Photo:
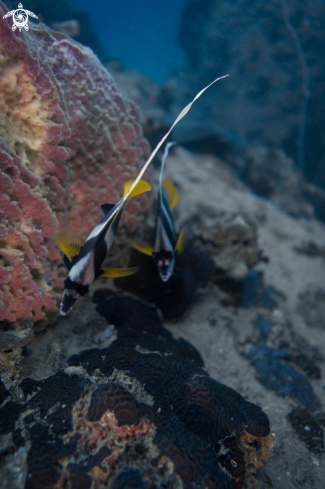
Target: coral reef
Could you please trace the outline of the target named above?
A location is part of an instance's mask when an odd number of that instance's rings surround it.
[[[188,64],[187,77],[182,78],[190,89],[219,74],[230,73],[229,80],[206,98],[206,114],[208,119],[217,119],[227,131],[235,131],[237,136],[252,141],[256,141],[282,149],[298,163],[312,179],[318,166],[323,160],[325,140],[322,129],[322,115],[324,111],[324,100],[322,86],[325,71],[321,61],[321,47],[324,43],[324,13],[321,0],[314,0],[307,5],[295,0],[278,0],[267,4],[260,0],[249,1],[245,0],[233,4],[212,0],[201,2],[197,0],[188,0],[183,12],[179,37],[179,43],[186,53]]]
[[[69,367],[44,380],[24,379],[20,385],[25,397],[24,403],[8,399],[8,392],[2,391],[5,402],[0,411],[0,430],[4,437],[4,452],[8,465],[18,451],[26,457],[21,471],[28,474],[24,487],[28,489],[49,488],[131,487],[212,488],[242,488],[255,482],[254,474],[271,455],[273,440],[267,417],[258,406],[247,401],[232,389],[210,378],[202,367],[203,362],[197,351],[183,339],[176,340],[163,328],[155,310],[129,297],[118,296],[100,289],[94,296],[99,308],[116,328],[117,338],[108,348],[87,350],[70,358]]]
[[[89,47],[94,51],[101,61],[106,62],[111,58],[103,48],[98,38],[93,25],[86,10],[79,6],[78,9],[65,0],[59,0],[54,4],[50,5],[46,0],[30,0],[29,7],[34,13],[38,15],[38,21],[44,22],[48,26],[64,34],[74,38],[83,45]]]
[[[63,265],[53,234],[58,221],[77,232],[80,239],[84,239],[100,217],[100,206],[106,202],[116,202],[120,197],[124,181],[135,176],[148,149],[148,143],[143,139],[137,108],[122,97],[109,73],[104,69],[92,51],[42,25],[31,25],[27,33],[12,32],[9,22],[5,21],[0,24],[0,50],[1,56],[0,79],[0,168],[1,172],[0,185],[1,192],[0,257],[0,320],[13,321],[29,317],[37,322],[56,307],[55,289],[62,286]],[[148,206],[148,196],[141,196],[128,206],[122,219],[120,237],[125,240],[126,226],[130,232],[134,232],[144,209]],[[1,18],[6,11],[4,5],[0,4]]]

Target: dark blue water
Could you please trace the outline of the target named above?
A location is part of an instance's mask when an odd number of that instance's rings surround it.
[[[89,12],[89,17],[107,55],[112,55],[120,58],[128,68],[137,70],[159,82],[165,82],[173,72],[181,70],[184,62],[184,53],[176,43],[177,30],[179,26],[181,9],[186,4],[186,0],[168,0],[151,2],[147,0],[114,0],[106,1],[94,0],[90,2],[86,0],[70,0],[70,4]]]

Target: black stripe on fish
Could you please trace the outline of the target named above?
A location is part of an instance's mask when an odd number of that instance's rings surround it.
[[[100,237],[96,242],[94,248],[94,265],[95,275],[100,268],[102,264],[105,259],[108,252],[107,245],[104,239],[105,238]]]
[[[71,280],[69,276],[67,276],[64,280],[64,288],[76,291],[79,295],[83,296],[89,292],[89,286],[80,284]]]
[[[163,188],[161,188],[160,191],[159,206],[159,210],[158,210],[161,221],[165,231],[171,244],[172,250],[175,247],[177,239],[174,227],[173,222],[172,216],[167,195]]]
[[[95,273],[98,272],[108,252],[108,248],[107,243],[105,239],[107,233],[112,233],[112,237],[111,241],[113,241],[117,231],[123,209],[123,206],[116,216],[112,223],[110,218],[108,219],[106,224],[102,231],[98,235],[91,238],[86,241],[82,247],[78,256],[75,262],[76,263],[86,256],[90,253],[94,252],[94,263]]]
[[[101,206],[101,210],[102,218],[105,218],[108,213],[114,208],[116,204],[104,204]]]

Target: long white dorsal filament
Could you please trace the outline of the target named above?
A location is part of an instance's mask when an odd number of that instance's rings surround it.
[[[211,83],[200,91],[195,97],[181,112],[167,133],[163,137],[151,154],[149,158],[141,170],[138,176],[133,183],[129,190],[125,195],[123,199],[125,202],[135,187],[142,177],[151,162],[173,129],[178,123],[189,111],[196,100],[211,86],[218,81],[229,76],[229,73],[216,79]]]
[[[151,162],[157,153],[160,148],[167,138],[173,129],[182,118],[188,113],[192,106],[195,101],[212,85],[218,81],[229,76],[228,74],[223,76],[216,79],[197,94],[191,103],[186,106],[179,115],[169,130],[157,145],[144,165],[139,174],[131,186],[129,190],[121,200],[119,204],[116,208],[114,212],[109,216],[109,221],[113,222],[117,216],[121,208],[125,203],[132,191],[140,180]],[[107,224],[108,220],[104,218],[102,222],[97,225],[92,231],[88,237],[86,241],[91,238],[98,236]]]

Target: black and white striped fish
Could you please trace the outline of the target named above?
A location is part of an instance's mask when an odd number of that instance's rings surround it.
[[[161,169],[159,179],[158,202],[155,230],[155,239],[153,247],[144,241],[137,240],[131,243],[134,248],[143,253],[153,257],[158,269],[161,278],[163,282],[167,282],[173,273],[175,264],[175,254],[182,252],[185,246],[185,233],[183,229],[177,238],[173,222],[172,211],[176,206],[181,198],[172,181],[167,177],[163,183],[163,173],[166,159],[168,155],[170,147],[176,143],[172,142],[166,145],[162,159]]]
[[[84,244],[80,246],[61,231],[56,233],[56,238],[59,245],[64,254],[64,260],[69,272],[68,276],[64,279],[64,289],[60,309],[60,315],[65,316],[70,311],[79,297],[84,295],[89,291],[89,287],[95,278],[100,277],[121,277],[130,275],[136,273],[140,267],[124,268],[100,268],[112,244],[116,234],[122,212],[128,199],[145,192],[152,190],[150,184],[141,179],[129,194],[128,193],[135,180],[130,180],[124,183],[124,197],[116,204],[105,204],[101,207],[102,219],[89,235]]]
[[[178,123],[189,111],[196,100],[213,84],[230,75],[226,75],[218,78],[201,90],[187,106],[182,110],[169,130],[163,137],[157,145],[144,165],[135,180],[127,182],[124,192],[124,196],[116,205],[106,204],[102,207],[103,220],[93,229],[83,246],[81,246],[61,232],[56,233],[56,237],[60,247],[65,256],[65,263],[69,269],[69,273],[64,282],[64,290],[62,300],[60,307],[60,314],[64,316],[70,311],[79,297],[84,295],[89,291],[89,286],[97,276],[117,277],[129,275],[136,272],[139,268],[135,267],[129,269],[102,269],[101,265],[107,254],[114,239],[122,211],[127,200],[133,196],[149,190],[150,185],[140,179],[173,129]],[[169,267],[168,262],[168,258],[164,257],[161,263],[162,267]],[[180,242],[179,249],[181,246],[180,234],[174,250],[179,251],[177,243]],[[168,270],[163,276],[168,276],[167,281],[169,277]],[[142,185],[146,185],[146,189],[143,189]]]

